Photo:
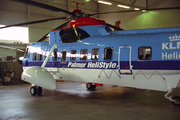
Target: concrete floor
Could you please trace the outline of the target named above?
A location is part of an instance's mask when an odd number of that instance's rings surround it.
[[[180,108],[172,106],[170,102],[164,98],[164,92],[151,91],[147,90],[141,90],[129,88],[113,87],[102,87],[98,86],[95,91],[90,91],[86,90],[85,84],[73,83],[63,82],[57,83],[58,90],[54,91],[43,89],[43,93],[42,96],[31,96],[29,92],[30,85],[18,85],[4,86],[0,86],[0,120],[55,120],[180,120]],[[178,90],[173,94],[180,95],[180,90]]]

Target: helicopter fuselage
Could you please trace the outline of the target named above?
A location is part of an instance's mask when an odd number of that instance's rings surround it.
[[[170,88],[177,88],[180,77],[180,27],[164,28],[153,29],[135,30],[112,31],[107,27],[103,24],[90,25],[71,27],[67,29],[55,30],[50,33],[50,41],[48,42],[32,43],[27,49],[23,62],[23,67],[24,69],[29,67],[36,66],[40,67],[43,63],[52,46],[56,44],[57,48],[53,50],[53,51],[46,65],[45,64],[45,69],[52,75],[54,79],[61,81],[68,81],[88,83],[92,83],[93,85],[110,86],[115,86],[130,87],[142,89],[148,89],[162,91],[166,91]]]

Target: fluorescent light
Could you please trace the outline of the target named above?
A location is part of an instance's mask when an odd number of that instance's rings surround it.
[[[110,2],[98,0],[98,3],[100,3],[108,5],[112,5],[112,3]]]
[[[121,5],[116,5],[119,7],[129,9],[130,7],[129,6]]]
[[[134,8],[134,10],[141,10],[138,8]]]
[[[146,10],[142,10],[142,12],[146,12]]]

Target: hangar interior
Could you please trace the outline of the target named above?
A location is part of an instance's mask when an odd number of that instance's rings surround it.
[[[114,25],[116,21],[121,21],[120,26],[122,29],[127,30],[139,29],[154,28],[173,27],[180,26],[179,18],[180,19],[179,13],[180,1],[178,0],[108,0],[104,1],[111,4],[109,5],[100,3],[98,0],[76,0],[76,2],[81,3],[85,3],[85,5],[79,5],[79,9],[82,9],[86,13],[92,14],[99,13],[108,13],[106,14],[99,14],[93,17],[105,20],[107,24],[108,23]],[[14,79],[17,83],[21,83],[20,76],[22,71],[21,67],[18,63],[18,58],[24,54],[23,52],[27,44],[35,42],[43,36],[61,24],[68,20],[54,20],[50,21],[41,23],[26,25],[22,26],[23,30],[14,30],[18,32],[15,32],[10,30],[9,28],[1,29],[1,34],[0,43],[1,45],[0,50],[2,51],[0,55],[1,56],[0,60],[0,69],[2,73],[4,69],[12,69],[15,73]],[[0,25],[10,25],[27,22],[60,17],[65,17],[67,14],[63,12],[57,12],[50,10],[30,5],[15,1],[11,0],[0,0]],[[38,2],[59,8],[69,11],[76,9],[76,4],[71,1],[73,0],[33,0]],[[127,6],[130,8],[124,8],[116,6],[121,5]],[[157,10],[144,11],[142,9],[155,9]],[[135,11],[129,11],[129,10],[138,9]],[[8,58],[12,60],[7,60],[7,55],[10,58]],[[5,35],[4,31],[7,31]],[[129,12],[125,12],[128,10]]]

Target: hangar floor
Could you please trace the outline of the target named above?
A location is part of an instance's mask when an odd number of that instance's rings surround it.
[[[31,96],[29,92],[30,85],[18,85],[4,86],[0,86],[0,120],[20,120],[18,119],[27,120],[82,120],[80,119],[87,120],[145,120],[180,120],[180,108],[172,106],[169,101],[164,98],[164,92],[151,91],[147,90],[141,90],[129,88],[113,87],[102,87],[98,86],[95,91],[90,91],[86,90],[85,84],[74,83],[64,82],[58,82],[56,91],[52,91],[44,89],[42,96]],[[176,90],[179,91],[173,93],[180,96],[180,90]]]

